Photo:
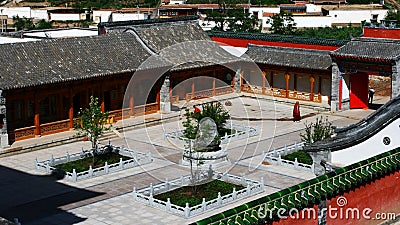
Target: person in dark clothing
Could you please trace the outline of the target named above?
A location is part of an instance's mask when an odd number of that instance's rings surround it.
[[[372,86],[369,90],[368,99],[368,103],[371,103],[372,105],[373,99],[373,98],[375,91]]]

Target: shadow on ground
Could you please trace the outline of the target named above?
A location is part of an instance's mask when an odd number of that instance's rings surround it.
[[[12,221],[17,217],[22,224],[36,224],[35,221],[48,216],[56,215],[60,221],[49,221],[49,224],[74,224],[86,220],[60,209],[61,206],[91,198],[104,194],[77,188],[58,183],[56,179],[50,176],[41,176],[29,174],[2,166],[0,166],[0,175],[1,179],[0,186],[0,216]]]
[[[368,106],[369,109],[373,109],[376,110],[380,108],[380,107],[384,105],[385,104],[379,104],[369,103]]]

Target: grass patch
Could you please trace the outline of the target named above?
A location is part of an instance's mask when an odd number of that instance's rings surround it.
[[[73,169],[75,169],[77,173],[82,172],[88,170],[90,165],[91,165],[93,169],[105,166],[105,162],[108,162],[109,166],[111,164],[118,163],[121,157],[124,161],[132,158],[124,156],[118,154],[113,152],[109,152],[107,153],[101,154],[94,157],[93,161],[93,157],[88,157],[65,163],[56,165],[55,168],[60,169],[67,172],[71,172],[72,174]]]
[[[193,206],[201,204],[204,197],[207,202],[218,197],[218,192],[221,192],[221,196],[229,194],[233,192],[233,188],[236,188],[236,192],[237,191],[242,189],[246,187],[218,180],[213,180],[213,181],[203,184],[197,186],[197,192],[198,193],[194,194],[194,188],[191,186],[186,186],[176,189],[160,194],[154,196],[154,198],[167,202],[167,198],[170,198],[171,203],[180,206],[185,207],[187,202],[191,206]]]
[[[303,150],[299,150],[301,151],[293,152],[293,153],[280,157],[283,159],[291,161],[295,161],[295,158],[297,158],[298,162],[301,163],[311,165],[313,164],[313,161],[310,155],[305,151]]]

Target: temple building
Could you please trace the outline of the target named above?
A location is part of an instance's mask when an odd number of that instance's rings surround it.
[[[2,120],[0,145],[3,149],[15,141],[68,130],[73,128],[74,119],[81,108],[88,106],[90,96],[95,96],[99,98],[102,110],[110,112],[110,123],[122,118],[164,111],[165,102],[174,102],[221,95],[234,92],[245,92],[318,104],[334,111],[352,108],[363,108],[367,106],[368,74],[372,73],[392,77],[392,96],[397,96],[399,91],[399,42],[394,40],[374,39],[355,39],[348,42],[310,38],[291,38],[282,36],[262,34],[257,35],[221,33],[206,34],[198,24],[197,17],[118,22],[114,23],[99,23],[99,36],[44,40],[35,42],[6,44],[1,45],[3,56],[0,60],[0,116]],[[222,44],[246,48],[246,54],[239,57],[232,55],[220,47]]]

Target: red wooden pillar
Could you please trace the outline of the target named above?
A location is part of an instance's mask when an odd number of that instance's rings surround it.
[[[310,79],[310,101],[313,101],[314,99],[314,84],[315,80],[314,76],[311,76]]]
[[[102,85],[100,85],[100,94],[101,110],[103,112],[105,112],[105,107],[104,94],[104,90]]]
[[[297,78],[298,78],[297,74],[294,74],[294,91],[297,91]]]
[[[244,82],[243,83],[244,70],[241,70],[240,75],[240,87],[242,87]]]
[[[73,122],[73,94],[72,89],[70,89],[69,96],[69,109],[68,113],[69,121],[69,127],[72,128],[74,127]]]
[[[290,97],[289,96],[289,83],[290,75],[288,73],[285,75],[286,85],[286,98]]]
[[[194,79],[196,78],[192,78],[192,85],[191,89],[192,99],[194,96],[195,88]]]
[[[171,101],[173,94],[173,90],[171,82],[170,84],[169,90],[170,96],[170,101]],[[178,96],[178,98],[179,98],[179,97]]]
[[[157,110],[160,110],[160,88],[157,93],[156,99],[157,105]]]
[[[134,99],[133,94],[132,92],[129,98],[130,115],[131,116],[135,115],[134,114]]]
[[[265,94],[266,90],[266,81],[267,77],[266,79],[267,73],[268,72],[263,71],[262,74],[262,94]]]
[[[215,91],[216,87],[216,79],[214,75],[212,86],[212,95],[215,96],[216,94],[216,89]]]
[[[35,128],[34,132],[35,136],[40,136],[40,124],[39,107],[39,100],[37,95],[35,93],[34,100],[34,124]]]

